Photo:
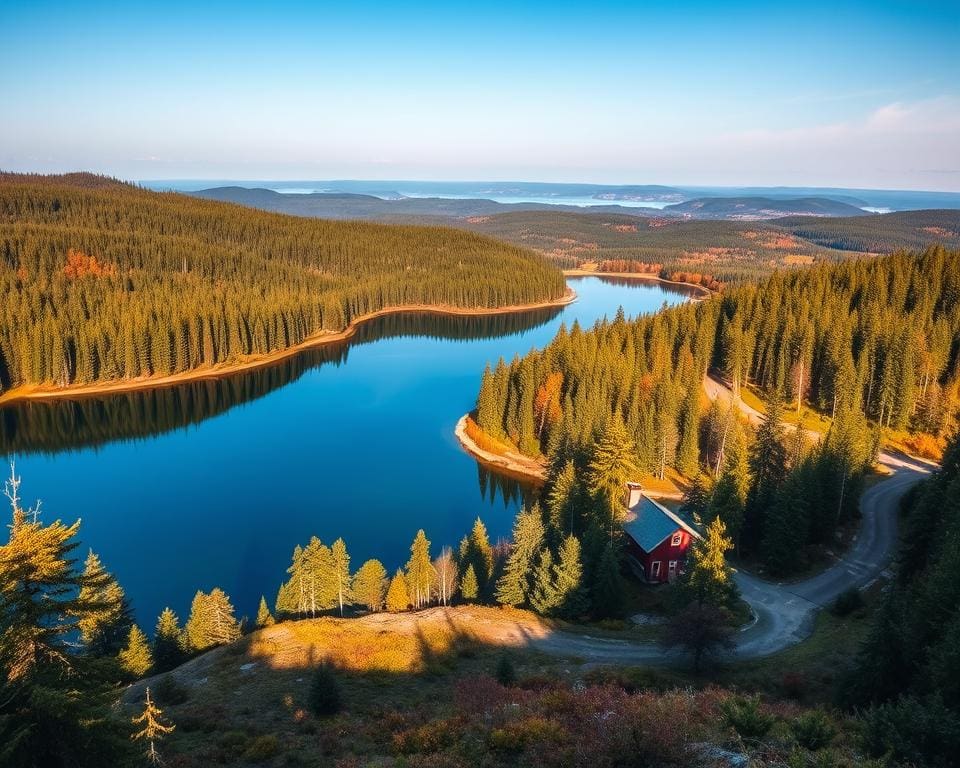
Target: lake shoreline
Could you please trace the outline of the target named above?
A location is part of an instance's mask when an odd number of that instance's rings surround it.
[[[514,479],[540,486],[547,481],[547,465],[545,460],[539,461],[518,453],[498,454],[480,447],[467,433],[467,421],[472,418],[470,414],[464,414],[457,422],[454,433],[462,449],[484,467],[495,473],[509,476]],[[645,485],[644,491],[649,497],[679,502],[683,497],[683,492],[678,490],[666,490]]]
[[[675,281],[660,277],[657,273],[606,272],[579,269],[564,269],[563,273],[565,277],[604,277],[634,279],[662,283],[666,285],[681,286],[693,289],[707,296],[713,295],[713,291],[702,285],[681,281]]]
[[[282,350],[248,358],[238,362],[194,369],[182,373],[92,384],[70,385],[60,387],[47,385],[33,385],[17,387],[0,394],[0,406],[18,402],[82,398],[170,387],[187,382],[225,378],[238,373],[268,366],[311,349],[347,340],[353,336],[361,325],[371,320],[391,314],[422,313],[451,316],[484,316],[519,313],[569,305],[577,299],[577,293],[568,286],[563,295],[557,299],[529,304],[489,308],[464,308],[442,305],[408,305],[388,307],[356,317],[341,331],[316,333],[298,344]]]
[[[520,454],[499,454],[483,449],[468,435],[466,427],[470,414],[465,414],[457,422],[454,433],[463,450],[483,465],[499,473],[507,474],[516,479],[538,485],[542,485],[546,481],[547,469],[545,464]]]

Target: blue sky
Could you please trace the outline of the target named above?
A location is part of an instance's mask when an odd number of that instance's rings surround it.
[[[825,185],[960,190],[960,3],[631,3],[427,4],[323,3],[57,3],[0,1],[0,105],[0,169],[47,171],[89,169],[130,178],[351,178],[514,179],[627,183]]]

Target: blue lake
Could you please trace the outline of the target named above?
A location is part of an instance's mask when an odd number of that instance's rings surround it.
[[[391,316],[368,322],[350,342],[309,351],[268,368],[223,379],[142,392],[68,401],[14,405],[0,409],[0,452],[16,460],[25,502],[42,499],[44,519],[82,520],[80,559],[91,546],[123,585],[144,628],[151,632],[159,611],[168,604],[185,620],[194,591],[220,586],[231,595],[239,615],[252,615],[262,593],[272,605],[295,545],[315,535],[328,543],[342,535],[356,569],[365,558],[378,557],[390,572],[405,563],[414,533],[424,527],[436,553],[442,545],[455,545],[480,515],[494,540],[507,537],[524,489],[513,481],[490,475],[460,448],[453,434],[456,420],[473,407],[483,366],[549,343],[562,323],[588,326],[622,306],[629,317],[686,300],[687,294],[655,283],[589,277],[569,280],[579,299],[568,307],[506,316],[455,318],[418,313]]]

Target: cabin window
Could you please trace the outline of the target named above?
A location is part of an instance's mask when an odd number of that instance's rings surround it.
[[[651,578],[659,578],[661,569],[661,561],[653,561],[651,565]]]
[[[670,560],[668,566],[668,579],[673,580],[676,575],[677,569],[677,560]]]
[[[682,542],[682,533],[678,532],[672,536],[671,546],[676,547],[681,546]]]

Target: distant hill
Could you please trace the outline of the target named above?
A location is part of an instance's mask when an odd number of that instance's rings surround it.
[[[833,217],[844,216],[848,217],[871,215],[851,203],[823,197],[813,197],[786,199],[763,197],[705,197],[670,205],[664,209],[664,213],[685,215],[695,218],[742,220],[758,220],[771,219],[794,215]]]
[[[397,199],[385,199],[367,194],[336,192],[310,193],[281,193],[269,189],[228,186],[189,192],[193,196],[219,201],[236,203],[265,210],[296,215],[335,219],[360,219],[384,221],[395,221],[399,217],[435,217],[464,218],[490,216],[510,211],[556,211],[585,212],[584,206],[556,205],[548,203],[501,203],[487,199],[463,199],[443,197],[401,197]],[[650,209],[612,205],[599,205],[588,209],[589,213],[616,213],[637,217],[649,216],[656,212]]]

